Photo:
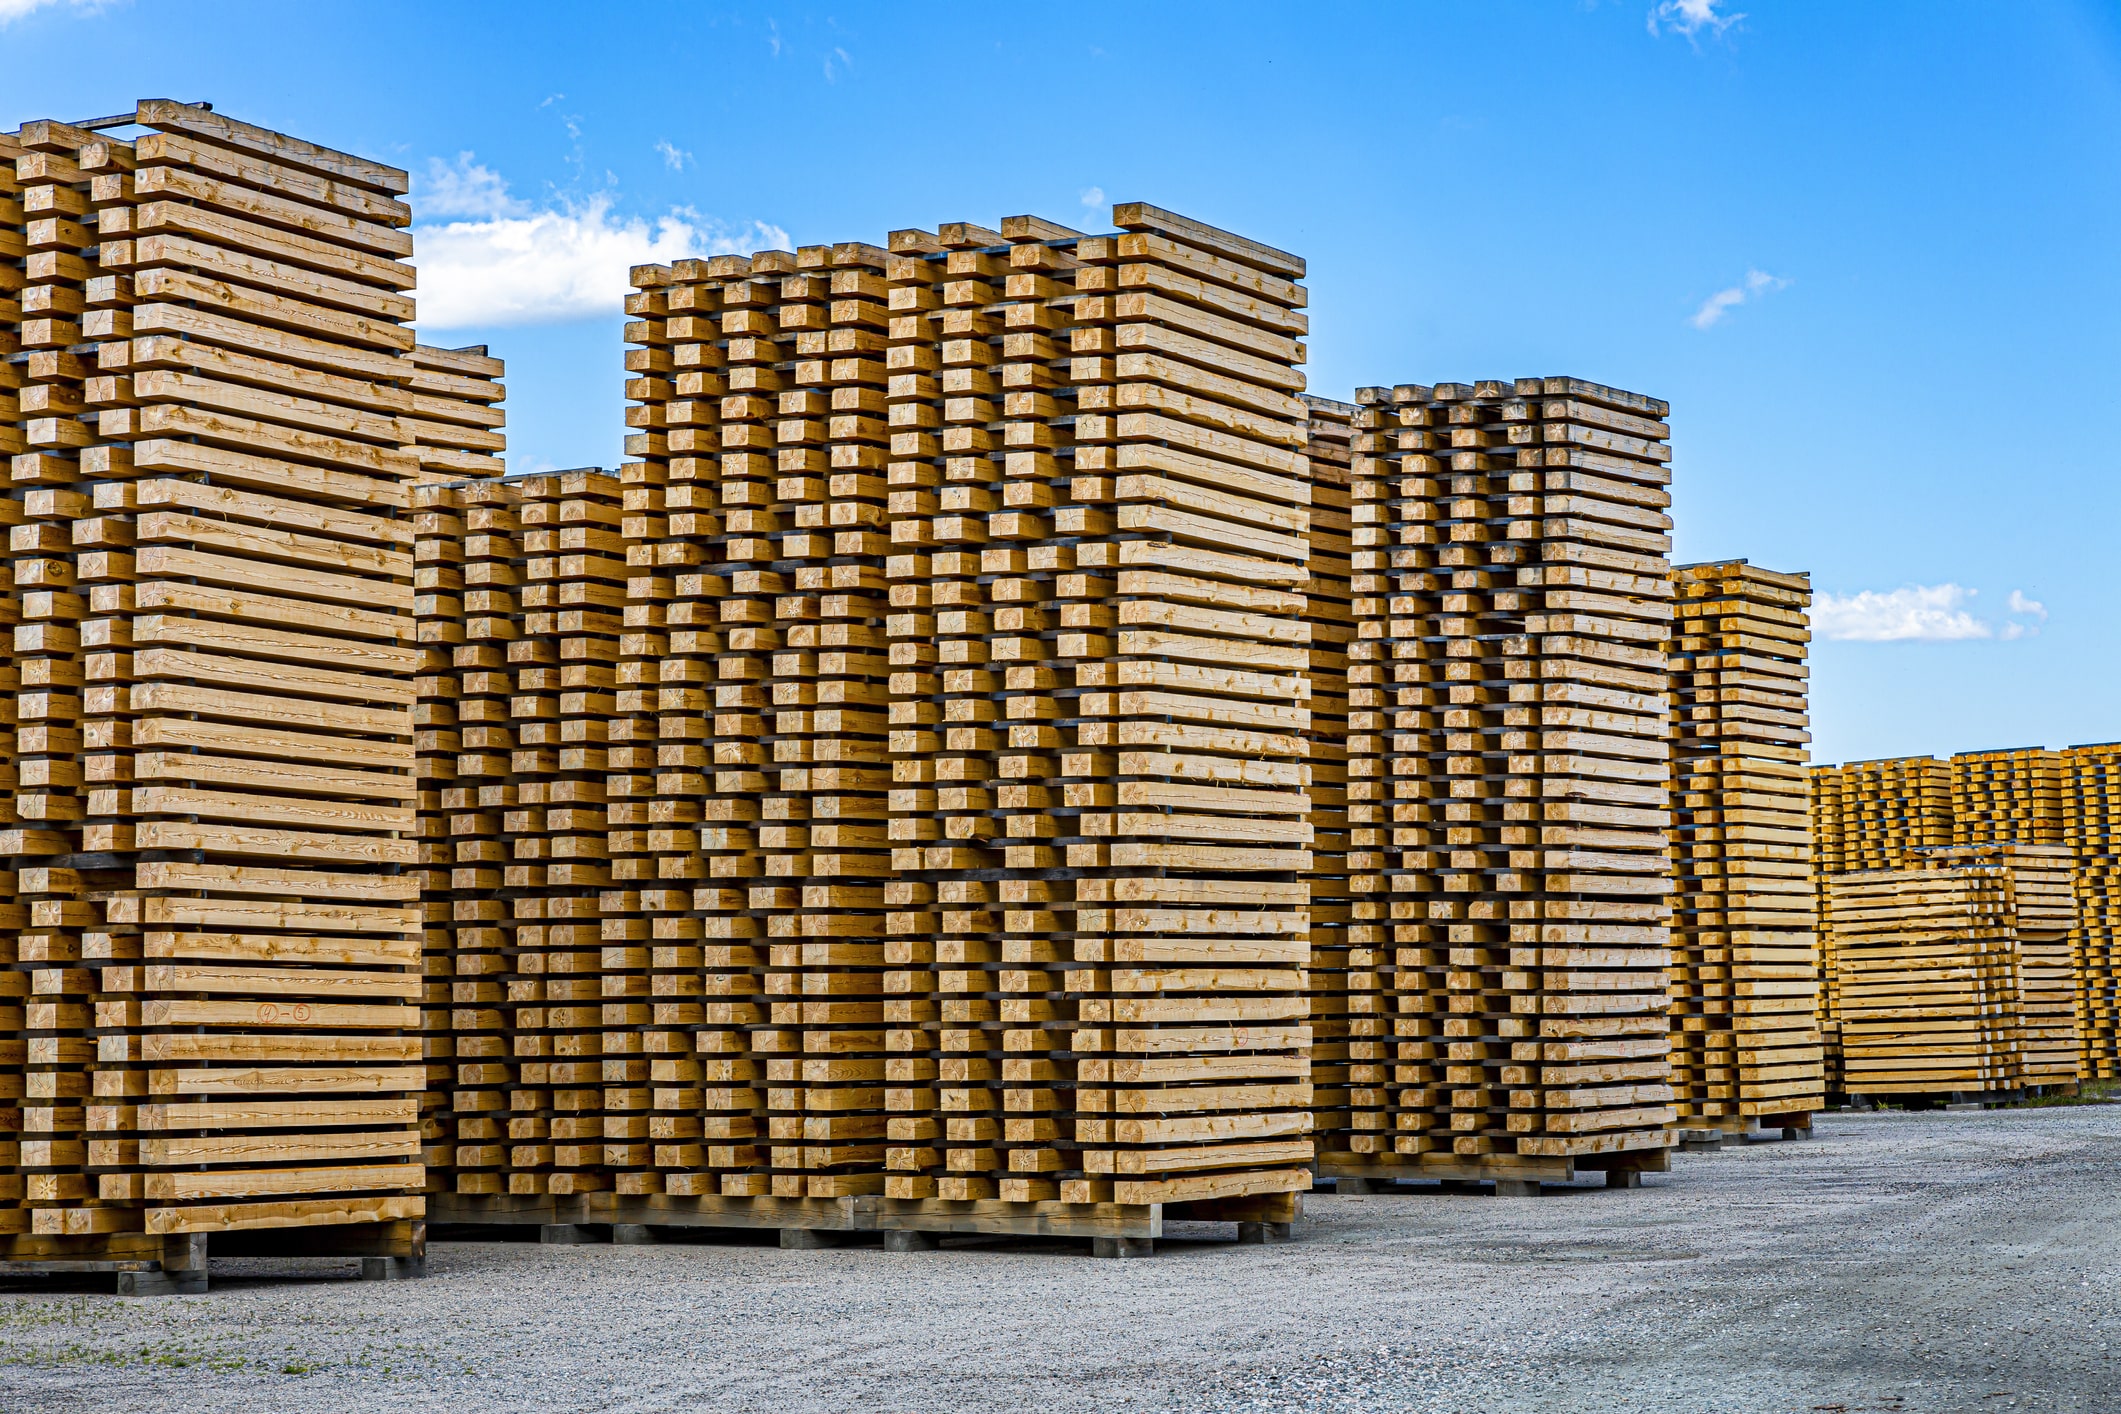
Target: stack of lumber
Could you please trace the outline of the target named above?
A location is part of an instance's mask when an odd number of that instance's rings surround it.
[[[1389,1019],[1382,1010],[1381,971],[1389,962],[1381,902],[1355,899],[1349,887],[1349,838],[1357,821],[1374,828],[1378,810],[1374,779],[1350,780],[1349,732],[1359,720],[1368,732],[1378,728],[1378,689],[1350,689],[1346,659],[1354,628],[1348,568],[1353,425],[1361,408],[1306,394],[1312,490],[1307,620],[1311,623],[1311,733],[1313,864],[1310,876],[1312,1081],[1314,1086],[1314,1141],[1321,1152],[1347,1152],[1354,1123],[1351,1101],[1356,1088],[1381,1093],[1389,1073]]]
[[[1351,711],[1378,702],[1383,711],[1350,723],[1350,780],[1376,779],[1383,818],[1351,818],[1351,894],[1383,902],[1395,945],[1389,981],[1396,1061],[1383,1095],[1390,1132],[1364,1134],[1370,1093],[1351,1087],[1351,1151],[1322,1158],[1321,1172],[1507,1175],[1649,1163],[1670,1142],[1671,1102],[1666,969],[1670,964],[1671,827],[1667,707],[1671,606],[1664,403],[1569,377],[1360,390],[1353,474],[1354,605],[1359,637],[1350,654]]]
[[[1808,1115],[1824,1103],[1823,1054],[1817,1024],[1820,965],[1816,933],[1805,759],[1808,753],[1806,670],[1810,589],[1806,576],[1771,572],[1739,561],[1677,567],[1672,641],[1674,850],[1677,878],[1672,994],[1673,1079],[1681,1127],[1744,1131],[1774,1116],[1792,1116],[1784,1127],[1808,1127]]]
[[[9,366],[21,370],[9,550],[18,595],[15,826],[0,838],[29,917],[16,945],[28,984],[21,1167],[31,1232],[61,1236],[403,1219],[420,1214],[420,920],[415,838],[413,533],[407,489],[420,470],[407,427],[412,276],[404,173],[177,103],[148,101],[134,115],[150,131],[131,143],[56,122],[32,122],[7,139],[21,205],[23,283]]]
[[[2008,843],[2051,845],[2064,839],[2064,757],[2058,750],[2028,749],[1958,753],[1950,759],[1952,844],[1965,845]]]
[[[2117,1003],[2117,931],[2121,931],[2121,742],[2072,746],[2065,751],[2065,838],[2073,854],[2077,924],[2070,934],[2081,1079],[2111,1079],[2121,1076],[2121,1029]]]
[[[1948,845],[1954,842],[1950,763],[1931,757],[1909,757],[1847,763],[1839,768],[1838,795],[1839,829],[1838,872],[1903,869],[1913,849]]]
[[[1842,837],[1839,790],[1842,767],[1824,763],[1810,767],[1807,773],[1808,812],[1813,838],[1812,891],[1817,914],[1819,996],[1815,1013],[1823,1049],[1823,1083],[1827,1096],[1842,1094],[1842,1063],[1838,1001],[1838,976],[1834,947],[1828,878],[1841,872]]]
[[[1838,949],[1846,1090],[1850,1095],[1888,1096],[2003,1092],[2021,1084],[2014,898],[2010,872],[2000,866],[1853,872],[1830,880]]]
[[[1094,238],[1032,217],[893,233],[888,249],[856,243],[639,268],[629,306],[629,465],[622,470],[628,587],[608,769],[612,887],[604,892],[606,1164],[621,1194],[713,1199],[877,1197],[906,1204],[1144,1204],[1285,1195],[1307,1188],[1310,758],[1306,410],[1300,401],[1301,261],[1148,206],[1116,211],[1122,234]]]
[[[2070,1084],[2078,1078],[2075,996],[2070,940],[2077,913],[2073,889],[2071,852],[2065,845],[1983,844],[1924,850],[1915,862],[1936,870],[1987,867],[2005,870],[2011,881],[2016,945],[2015,1014],[2018,1022],[2019,1084],[2041,1088]]]
[[[411,368],[401,425],[418,460],[423,483],[443,483],[502,475],[505,470],[504,414],[498,404],[505,399],[505,365],[482,345],[451,350],[416,344],[410,355]]]

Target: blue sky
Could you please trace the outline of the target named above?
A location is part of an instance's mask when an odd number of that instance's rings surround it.
[[[1300,252],[1312,265],[1312,390],[1343,398],[1358,384],[1571,373],[1655,394],[1673,403],[1678,554],[1810,571],[1828,606],[1814,664],[1819,759],[2121,738],[2121,596],[2110,547],[2120,511],[2121,8],[2077,3],[1778,3],[1774,0],[1441,0],[1424,4],[955,6],[322,4],[0,1],[0,124],[117,112],[141,96],[213,101],[224,112],[407,166],[418,178],[426,338],[489,345],[510,362],[512,459],[517,468],[616,463],[623,429],[617,271],[631,258],[882,236],[889,228],[1029,212],[1104,230],[1111,200],[1150,200]]]

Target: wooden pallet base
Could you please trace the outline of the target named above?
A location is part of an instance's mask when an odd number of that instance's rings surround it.
[[[1507,1155],[1474,1156],[1438,1154],[1393,1162],[1397,1156],[1327,1155],[1320,1158],[1315,1172],[1320,1180],[1331,1179],[1338,1194],[1393,1193],[1397,1184],[1442,1182],[1448,1190],[1462,1186],[1467,1191],[1492,1182],[1496,1196],[1538,1196],[1543,1183],[1574,1183],[1580,1176],[1603,1172],[1607,1187],[1639,1187],[1642,1173],[1670,1171],[1669,1148],[1661,1146],[1601,1154],[1566,1157]]]
[[[168,1235],[133,1233],[72,1236],[17,1235],[0,1238],[0,1280],[60,1276],[111,1275],[119,1295],[197,1294],[207,1291],[209,1256],[283,1260],[319,1258],[359,1258],[362,1280],[399,1280],[425,1276],[426,1221],[400,1220],[391,1222]]]
[[[537,1225],[547,1244],[600,1242],[607,1227],[613,1242],[624,1245],[654,1242],[659,1229],[705,1228],[779,1230],[784,1248],[830,1247],[860,1234],[883,1234],[886,1250],[921,1250],[941,1234],[1090,1239],[1099,1256],[1145,1256],[1169,1221],[1236,1222],[1243,1242],[1285,1241],[1301,1211],[1301,1194],[1285,1193],[1183,1203],[1141,1205],[891,1199],[875,1195],[823,1198],[639,1195],[596,1192],[578,1195],[429,1195],[430,1220],[445,1228]]]
[[[1963,1090],[1883,1093],[1853,1092],[1846,1097],[1851,1109],[1868,1110],[1889,1106],[1918,1109],[1937,1108],[1981,1108],[2009,1106],[2041,1098],[2074,1096],[2079,1093],[2078,1081],[2064,1084],[1981,1091]]]
[[[1804,1140],[1812,1137],[1812,1116],[1809,1112],[1778,1115],[1729,1117],[1718,1119],[1688,1121],[1676,1129],[1677,1148],[1684,1152],[1714,1152],[1727,1143],[1748,1144]]]

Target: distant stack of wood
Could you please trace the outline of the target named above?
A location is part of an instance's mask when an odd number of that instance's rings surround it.
[[[1671,595],[1664,403],[1572,378],[1361,390],[1353,456],[1354,611],[1359,636],[1350,653],[1350,938],[1391,938],[1390,964],[1374,980],[1351,968],[1391,1018],[1390,1073],[1381,1042],[1350,1041],[1363,1084],[1350,1083],[1345,1148],[1322,1153],[1320,1171],[1348,1178],[1418,1176],[1524,1179],[1661,1161],[1675,1114],[1669,1080],[1670,809],[1666,706]]]
[[[1864,871],[1837,876],[1830,882],[1837,939],[1846,1091],[1851,1095],[1880,1097],[1993,1094],[2015,1090],[2020,1083],[2021,1062],[2015,1000],[2017,966],[2012,883],[2005,868]]]
[[[1775,573],[1738,561],[1677,567],[1672,637],[1674,849],[1678,877],[1672,993],[1673,1080],[1682,1128],[1742,1131],[1761,1125],[1804,1128],[1825,1099],[1818,1016],[1820,973],[1805,766],[1809,740],[1806,671],[1810,590],[1806,576]]]
[[[21,1046],[0,1058],[23,1108],[1,1230],[57,1238],[408,1219],[420,1214],[421,966],[415,843],[413,528],[407,516],[421,439],[405,173],[179,104],[142,102],[133,141],[48,121],[0,137],[4,400],[12,488],[0,501],[11,556],[12,815],[0,835],[10,886]]]
[[[2116,935],[2121,935],[2121,743],[2072,746],[2065,751],[2064,837],[2073,854],[2077,922],[2070,936],[2081,1079],[2121,1078],[2121,1028],[2117,1028],[2117,977],[2121,975]]]
[[[2034,748],[2014,750],[1956,753],[1950,760],[1952,843],[1962,845],[2005,843],[2036,845],[2058,844],[2064,839],[2064,752]]]
[[[2070,849],[2053,844],[1983,844],[1921,851],[1917,863],[1931,869],[2001,868],[2011,882],[2016,966],[2013,999],[2016,1020],[2020,1086],[2046,1087],[2070,1084],[2078,1078],[2075,997],[2069,936],[2076,922]]]

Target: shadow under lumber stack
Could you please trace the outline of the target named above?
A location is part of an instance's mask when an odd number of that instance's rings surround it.
[[[1663,1166],[1672,1118],[1665,968],[1671,963],[1666,639],[1670,614],[1664,403],[1575,379],[1553,378],[1361,390],[1352,491],[1358,640],[1351,652],[1350,780],[1378,779],[1382,820],[1351,817],[1351,892],[1383,903],[1395,944],[1390,982],[1396,1064],[1381,1096],[1352,1086],[1350,1153],[1325,1155],[1319,1171],[1354,1184],[1401,1177],[1490,1178],[1513,1185],[1601,1170]],[[1390,1131],[1362,1131],[1379,1099]],[[1362,717],[1373,686],[1384,712]]]
[[[1682,1129],[1746,1133],[1762,1128],[1809,1129],[1811,1113],[1824,1103],[1811,827],[1806,798],[1808,579],[1735,562],[1679,566],[1673,630],[1675,855],[1678,875],[1673,1002],[1674,1081]]]
[[[183,105],[149,100],[132,118],[153,131],[131,142],[48,121],[13,134],[27,248],[19,341],[26,411],[11,474],[22,521],[10,530],[23,622],[14,630],[18,662],[36,665],[18,696],[17,829],[6,836],[32,916],[17,945],[29,973],[25,1185],[32,1232],[63,1237],[405,1220],[421,1215],[418,877],[414,850],[412,529],[406,514],[419,463],[407,446],[412,308],[404,173]]]

